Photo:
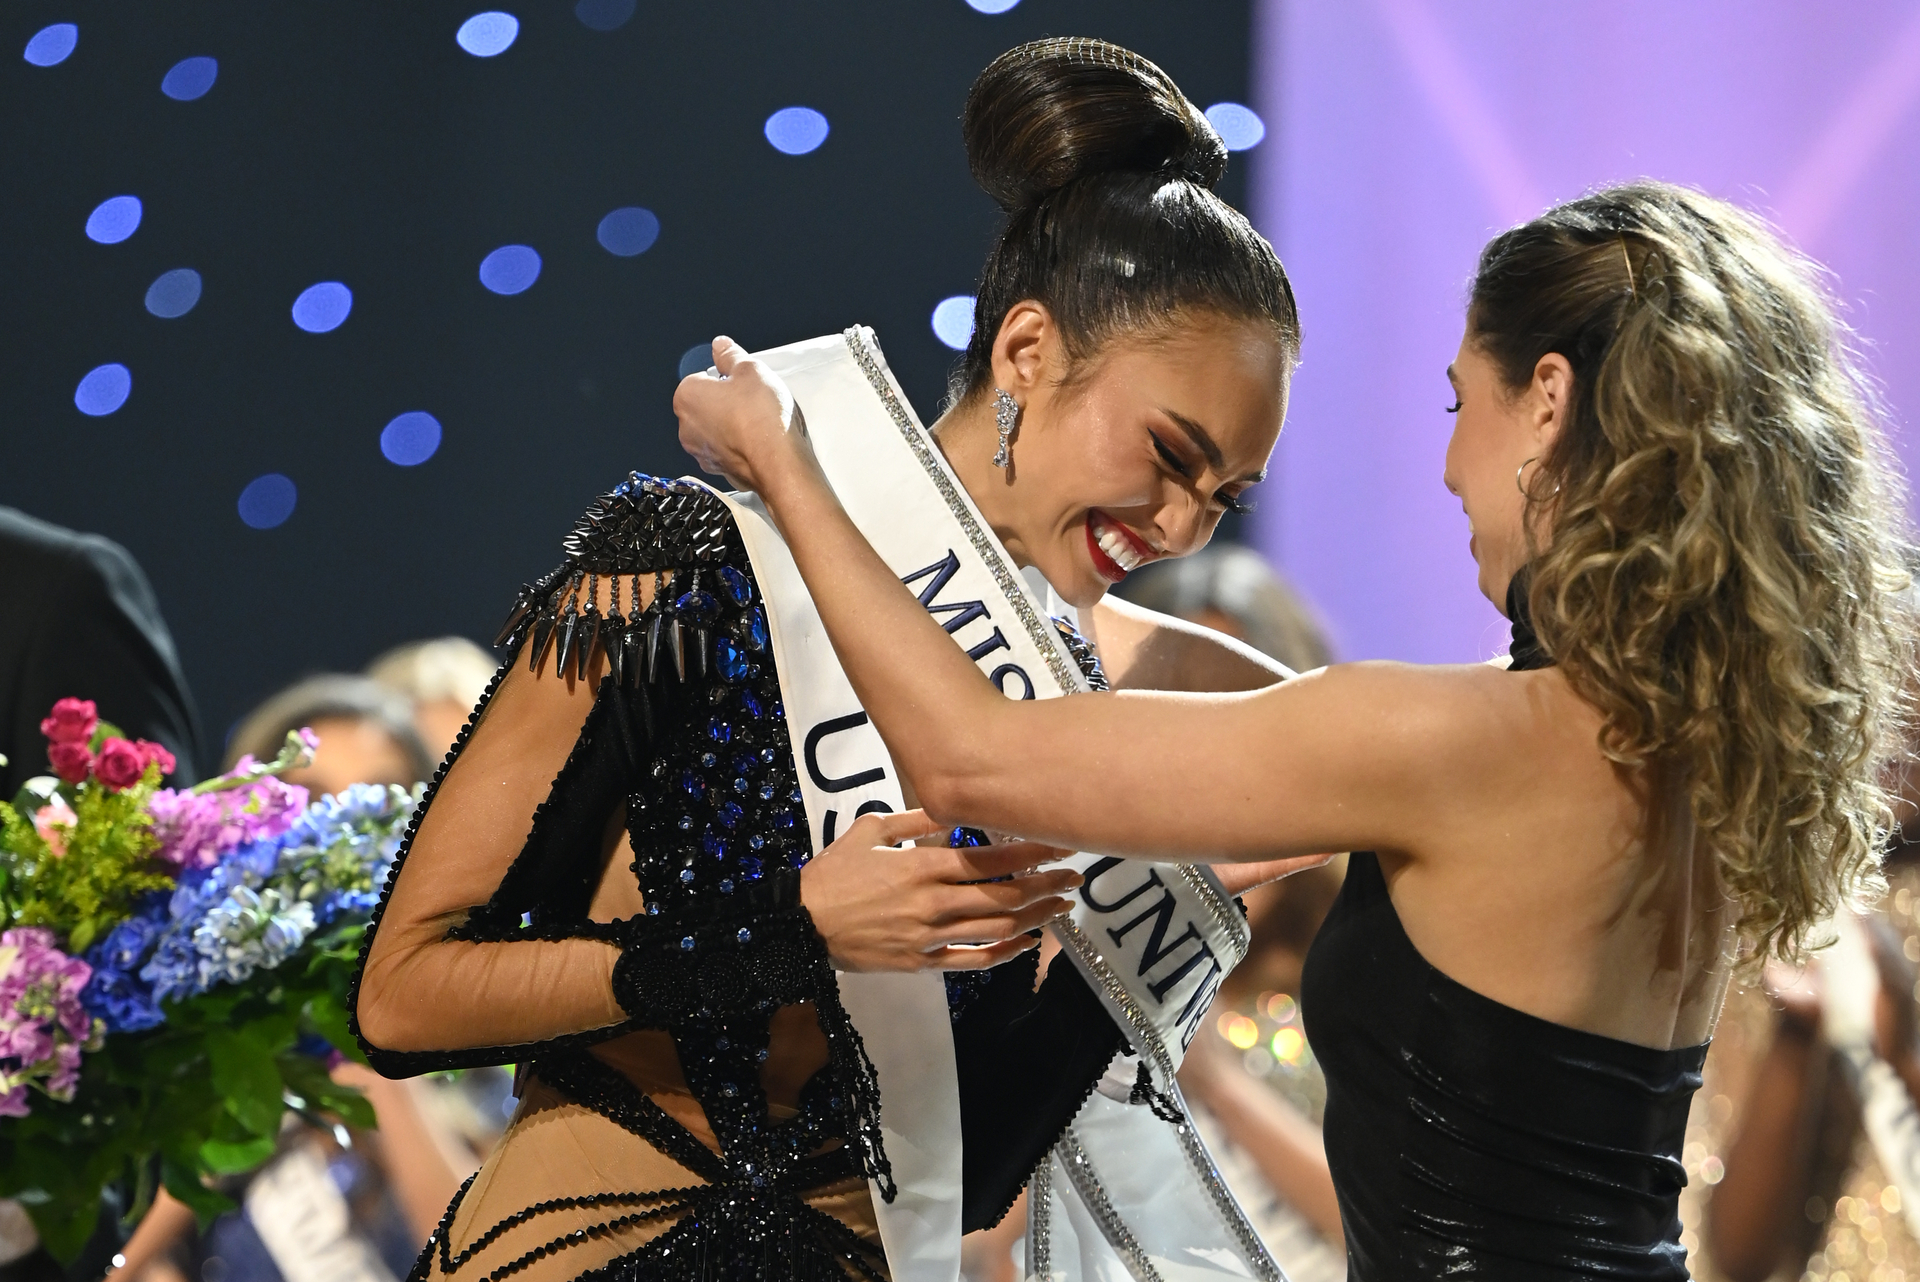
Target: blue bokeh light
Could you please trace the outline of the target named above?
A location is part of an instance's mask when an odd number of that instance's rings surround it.
[[[811,108],[796,106],[781,109],[771,114],[765,122],[764,133],[771,145],[785,154],[798,155],[809,153],[821,146],[827,137],[830,129],[829,122],[823,114]]]
[[[212,57],[198,56],[181,60],[168,71],[162,82],[161,89],[166,96],[178,101],[193,101],[203,96],[214,86],[218,73],[218,61]]]
[[[398,415],[387,424],[380,436],[381,453],[390,461],[401,466],[415,466],[431,459],[442,441],[442,426],[434,416],[424,411],[410,411]]]
[[[352,307],[353,300],[351,290],[340,281],[318,283],[307,288],[296,299],[291,310],[293,321],[299,328],[310,333],[325,333],[337,328],[347,319]]]
[[[498,294],[515,295],[531,287],[539,277],[542,264],[539,254],[527,245],[507,245],[493,251],[484,258],[479,269],[480,280],[487,289]]]
[[[297,487],[287,476],[279,473],[267,473],[248,483],[241,492],[237,505],[239,518],[251,528],[263,530],[277,527],[285,523],[294,512],[297,502]]]
[[[711,342],[702,342],[688,349],[681,357],[678,366],[679,377],[684,378],[707,369],[713,365],[712,348]]]
[[[40,29],[29,39],[23,54],[24,60],[35,66],[46,67],[56,65],[66,60],[72,54],[77,44],[78,32],[77,25],[70,23],[56,23]]]
[[[513,15],[500,11],[485,11],[469,17],[456,32],[456,40],[462,49],[476,57],[489,58],[502,53],[514,43],[519,31],[519,22]]]
[[[632,18],[636,7],[636,0],[577,0],[574,11],[578,20],[590,29],[601,32],[609,32],[620,27]]]
[[[164,273],[151,284],[145,296],[145,307],[151,314],[164,319],[173,319],[184,315],[192,310],[199,300],[202,292],[202,280],[198,272],[189,268],[179,268]]]
[[[1241,104],[1230,102],[1221,102],[1207,108],[1204,114],[1219,135],[1229,151],[1245,151],[1257,145],[1265,138],[1266,127],[1260,116],[1251,109]]]
[[[124,195],[110,198],[102,202],[90,214],[86,224],[86,234],[90,239],[103,244],[115,244],[124,241],[133,235],[142,221],[143,205],[137,196]]]
[[[967,0],[968,6],[979,12],[987,14],[1000,14],[1011,10],[1019,4],[1021,0]]]
[[[131,388],[131,374],[125,365],[113,363],[99,366],[89,371],[79,382],[74,397],[75,406],[83,413],[95,417],[112,414],[124,405],[129,396]]]
[[[660,226],[657,216],[643,207],[624,207],[610,212],[599,223],[596,234],[599,242],[608,252],[624,257],[636,256],[648,250],[658,238]]]
[[[938,339],[949,348],[962,351],[968,346],[973,330],[975,310],[975,297],[968,295],[959,295],[943,299],[933,310],[931,320],[932,329]]]

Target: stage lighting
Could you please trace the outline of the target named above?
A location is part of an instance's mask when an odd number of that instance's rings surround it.
[[[380,451],[390,461],[398,465],[410,467],[426,462],[437,451],[442,439],[442,425],[430,414],[423,411],[410,411],[399,415],[390,421],[380,435]]]
[[[970,8],[985,14],[1000,14],[1011,10],[1019,4],[1021,0],[966,0]]]
[[[86,224],[86,233],[89,238],[101,244],[115,244],[124,241],[134,234],[141,222],[143,210],[141,201],[136,196],[124,195],[110,198],[102,202],[91,213]]]
[[[218,72],[217,60],[211,57],[190,57],[175,64],[162,80],[162,91],[166,96],[179,101],[192,101],[204,96],[214,85]]]
[[[636,9],[636,0],[577,0],[574,11],[577,18],[582,24],[595,31],[607,32],[617,29],[631,19]]]
[[[83,413],[95,417],[109,415],[121,408],[130,395],[131,375],[127,367],[120,363],[100,365],[88,372],[78,384],[74,397],[75,406]]]
[[[46,67],[61,63],[70,56],[77,44],[77,25],[70,23],[57,23],[40,29],[29,39],[23,54],[24,59],[32,65]]]
[[[807,154],[822,145],[829,133],[829,123],[823,114],[810,108],[797,106],[780,109],[769,116],[764,127],[765,136],[775,149],[790,155]]]
[[[618,256],[629,257],[643,253],[656,242],[660,229],[659,220],[651,211],[641,207],[624,207],[610,212],[599,223],[596,234],[599,242],[607,251]]]
[[[486,11],[474,15],[467,19],[457,31],[456,40],[462,49],[476,57],[489,58],[502,53],[515,42],[519,29],[519,22],[513,15],[500,11]]]
[[[498,294],[514,295],[524,291],[533,285],[540,274],[542,263],[538,253],[527,245],[507,245],[493,251],[484,258],[479,269],[480,280],[487,289]]]
[[[255,529],[272,529],[284,523],[291,517],[297,503],[297,490],[293,482],[283,474],[269,473],[256,478],[243,488],[237,503],[238,514],[245,524]]]
[[[711,342],[702,342],[688,349],[682,354],[678,366],[678,373],[681,378],[685,378],[695,373],[704,371],[713,365]]]
[[[297,327],[309,333],[325,333],[337,328],[346,320],[351,310],[353,301],[350,289],[341,282],[322,282],[306,288],[296,299],[292,307],[292,318]]]
[[[1244,151],[1258,145],[1265,136],[1266,128],[1260,116],[1244,105],[1230,102],[1222,102],[1206,108],[1205,115],[1230,151]]]
[[[933,309],[931,321],[933,332],[942,343],[951,349],[963,350],[968,346],[973,330],[976,298],[967,294],[945,298]]]
[[[165,272],[151,284],[145,296],[145,307],[151,314],[164,319],[172,319],[185,315],[198,303],[202,290],[202,281],[198,272],[187,267]]]

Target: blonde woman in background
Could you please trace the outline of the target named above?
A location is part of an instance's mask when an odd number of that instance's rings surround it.
[[[442,761],[499,667],[492,653],[465,637],[448,636],[406,643],[385,652],[368,665],[365,676],[412,701],[415,728],[432,761]]]

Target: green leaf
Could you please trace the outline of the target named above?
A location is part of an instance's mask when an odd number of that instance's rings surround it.
[[[78,1255],[93,1233],[100,1219],[100,1204],[97,1199],[91,1202],[55,1201],[27,1208],[46,1249],[64,1264],[71,1263]]]
[[[100,718],[97,723],[96,730],[90,742],[90,750],[97,754],[108,738],[123,738],[127,737],[121,729],[112,723]]]
[[[214,1216],[233,1209],[235,1204],[232,1200],[207,1187],[201,1182],[199,1161],[182,1159],[170,1154],[162,1162],[162,1180],[169,1193],[195,1211],[203,1230]]]
[[[207,1044],[214,1088],[225,1098],[227,1111],[253,1134],[270,1138],[277,1134],[283,1110],[281,1076],[270,1044],[259,1037],[257,1026],[231,1030],[223,1029],[209,1030]]]
[[[304,1013],[315,1031],[337,1049],[355,1061],[364,1064],[366,1060],[350,1030],[347,1013],[342,1003],[329,992],[324,992],[311,997],[305,1005]]]
[[[199,1155],[206,1167],[218,1174],[235,1174],[252,1170],[272,1156],[277,1143],[275,1135],[262,1135],[245,1141],[233,1142],[209,1139],[200,1146]]]

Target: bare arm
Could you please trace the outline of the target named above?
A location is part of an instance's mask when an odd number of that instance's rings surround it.
[[[1410,851],[1444,808],[1460,813],[1477,776],[1463,764],[1490,736],[1506,733],[1477,682],[1503,679],[1490,671],[1362,664],[1326,670],[1248,694],[1115,693],[1026,702],[1005,699],[952,642],[867,544],[834,497],[802,437],[784,430],[790,411],[783,387],[724,339],[715,346],[726,380],[694,375],[676,393],[683,443],[706,465],[758,490],[782,529],[855,690],[929,814],[1072,847],[1151,857],[1256,860],[1348,849]],[[1452,775],[1427,766],[1452,761]]]
[[[1202,692],[1230,692],[1260,689],[1295,676],[1290,669],[1240,641],[1213,630],[1109,595],[1093,608],[1094,628],[1102,661],[1114,689]]]

